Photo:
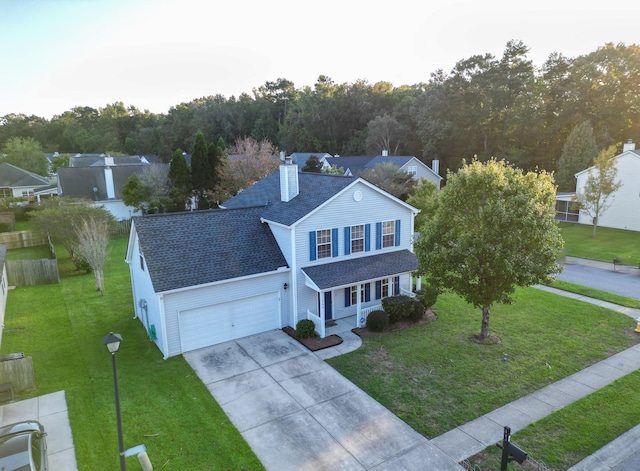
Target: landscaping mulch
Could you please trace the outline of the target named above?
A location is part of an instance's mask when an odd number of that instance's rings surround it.
[[[423,318],[416,322],[409,321],[409,320],[393,323],[389,325],[388,329],[382,332],[376,332],[370,331],[365,327],[352,329],[352,332],[361,337],[372,335],[383,335],[392,332],[400,331],[424,325],[430,322],[437,320],[438,316],[433,310],[427,309]]]
[[[295,329],[289,326],[285,326],[282,330],[290,336],[295,339],[300,343],[312,351],[316,351],[335,346],[341,344],[343,341],[343,339],[337,335],[331,335],[324,338],[312,337],[314,338],[299,338],[296,334]]]

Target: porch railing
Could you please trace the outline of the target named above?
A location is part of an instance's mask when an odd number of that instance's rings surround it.
[[[326,333],[325,330],[325,324],[320,317],[316,315],[309,310],[307,310],[307,319],[311,320],[313,321],[315,325],[315,329],[321,338],[324,338]]]
[[[416,294],[411,291],[407,290],[403,288],[401,288],[401,294],[404,295],[408,296],[412,298],[416,297]]]
[[[366,324],[366,320],[369,314],[374,311],[377,310],[382,310],[382,306],[383,305],[379,304],[378,305],[370,306],[371,307],[362,308],[359,315],[357,319],[357,327],[362,327]]]

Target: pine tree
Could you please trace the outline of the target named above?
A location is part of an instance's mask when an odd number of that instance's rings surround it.
[[[170,182],[169,194],[172,201],[172,211],[181,211],[185,209],[185,205],[191,192],[191,176],[185,159],[181,149],[177,149],[174,153],[171,160],[168,174]]]
[[[561,191],[573,191],[575,188],[575,174],[592,166],[594,160],[598,154],[599,150],[597,146],[592,127],[589,121],[584,121],[573,128],[564,145],[561,156],[558,162],[558,169],[556,179],[556,183]]]
[[[208,149],[206,140],[203,133],[200,130],[195,137],[195,141],[192,153],[191,165],[192,187],[198,200],[198,209],[207,209],[210,207],[207,197],[208,177]]]

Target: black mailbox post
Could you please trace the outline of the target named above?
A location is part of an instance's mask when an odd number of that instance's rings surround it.
[[[516,446],[510,443],[509,439],[511,431],[510,427],[505,426],[504,429],[503,441],[496,443],[496,446],[502,449],[501,471],[507,471],[507,463],[513,461],[517,461],[520,465],[528,458],[528,454]]]

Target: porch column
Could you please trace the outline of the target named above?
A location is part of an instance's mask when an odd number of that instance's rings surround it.
[[[416,291],[419,291],[421,288],[421,283],[422,279],[421,276],[418,276],[416,280]]]
[[[358,284],[357,291],[357,302],[356,306],[357,306],[356,320],[355,327],[360,327],[359,322],[360,324],[361,312],[361,303],[362,291],[364,287],[362,284]]]
[[[319,298],[319,308],[320,312],[318,314],[321,320],[321,321],[323,325],[326,321],[325,316],[325,306],[324,295],[324,291],[320,291],[318,294]]]

